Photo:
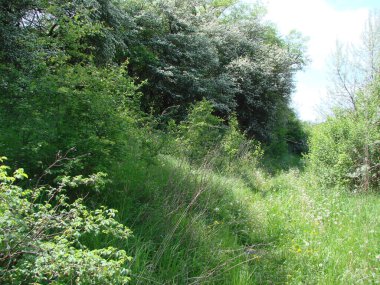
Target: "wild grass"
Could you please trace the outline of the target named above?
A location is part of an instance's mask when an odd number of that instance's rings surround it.
[[[342,189],[320,189],[313,181],[313,175],[309,173],[300,174],[293,170],[271,179],[268,195],[263,199],[259,200],[255,203],[266,213],[267,223],[267,228],[279,234],[276,246],[277,255],[284,257],[280,272],[287,275],[282,277],[286,284],[378,284],[380,280],[379,269],[380,222],[378,218],[380,213],[380,200],[377,194],[353,194]]]
[[[380,279],[379,267],[380,263],[380,197],[376,194],[353,194],[341,189],[320,189],[312,174],[294,169],[279,172],[272,176],[257,168],[252,169],[250,182],[234,174],[216,173],[207,165],[196,167],[170,156],[161,156],[157,163],[138,168],[137,162],[119,170],[115,191],[108,195],[106,203],[119,210],[119,218],[134,230],[134,237],[124,246],[134,258],[130,265],[132,272],[132,284],[323,284],[378,284]]]

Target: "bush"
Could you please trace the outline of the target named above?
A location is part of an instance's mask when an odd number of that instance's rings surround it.
[[[334,117],[330,117],[327,121],[312,128],[311,134],[309,142],[310,152],[308,156],[311,170],[318,174],[324,184],[339,184],[346,185],[359,190],[367,190],[370,188],[376,189],[379,183],[380,157],[380,152],[379,148],[380,142],[379,115],[378,115],[380,87],[379,80],[366,89],[363,93],[358,94],[356,111],[338,110]]]
[[[263,156],[263,151],[260,143],[252,139],[250,140],[240,131],[236,117],[233,116],[229,121],[229,125],[223,138],[220,144],[220,149],[216,159],[218,168],[230,173],[240,174],[244,177],[252,176],[252,170],[256,168]]]
[[[206,155],[216,147],[222,138],[225,128],[222,124],[222,120],[216,116],[212,114],[213,110],[212,103],[204,99],[203,100],[193,105],[190,110],[187,118],[185,121],[181,122],[178,128],[178,132],[179,136],[177,140],[181,147],[181,151],[192,161],[202,161]]]
[[[6,284],[125,284],[130,280],[126,262],[131,260],[125,251],[112,247],[92,249],[86,246],[83,240],[86,235],[101,235],[112,236],[121,241],[126,240],[131,234],[131,230],[114,220],[117,211],[103,207],[92,211],[83,205],[83,199],[78,199],[70,203],[65,193],[66,187],[78,187],[82,185],[92,185],[96,187],[103,184],[104,174],[100,173],[86,178],[80,176],[59,178],[57,187],[48,186],[29,189],[25,189],[15,184],[19,179],[28,178],[23,169],[16,170],[12,176],[8,175],[8,167],[1,164],[0,169],[0,270],[0,283]],[[1,157],[0,162],[4,161],[6,157]]]
[[[0,119],[0,148],[13,159],[12,163],[25,166],[29,173],[35,174],[46,168],[57,152],[75,148],[77,157],[81,156],[82,166],[80,171],[87,174],[98,171],[105,171],[115,159],[123,156],[124,145],[133,143],[133,136],[129,136],[136,124],[139,94],[132,80],[126,74],[125,67],[116,67],[98,68],[92,65],[77,65],[73,66],[63,66],[46,69],[46,73],[40,76],[13,81],[10,74],[3,79],[9,83],[4,91],[1,86],[0,111],[2,115]],[[16,95],[16,90],[21,90]]]

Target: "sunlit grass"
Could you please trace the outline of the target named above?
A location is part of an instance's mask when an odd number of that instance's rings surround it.
[[[378,196],[369,194],[356,195],[340,189],[320,189],[312,183],[312,174],[305,174],[298,178],[295,173],[290,172],[273,179],[273,186],[281,188],[272,193],[257,202],[267,213],[267,229],[273,231],[281,231],[277,244],[277,250],[286,258],[281,266],[286,274],[287,284],[376,284],[380,281],[379,270],[380,263],[378,256],[380,241],[380,223],[379,219],[380,209],[380,200]]]
[[[352,194],[340,189],[320,189],[314,181],[312,174],[291,170],[279,173],[273,177],[258,169],[252,169],[250,182],[235,175],[217,174],[205,167],[197,168],[171,157],[162,157],[160,162],[149,167],[136,175],[137,168],[132,168],[134,178],[141,177],[128,183],[128,169],[120,172],[124,178],[120,180],[118,196],[111,192],[107,203],[119,209],[119,217],[134,230],[134,236],[126,246],[135,258],[131,264],[133,284],[322,284],[377,284],[379,279],[380,199],[376,194]]]

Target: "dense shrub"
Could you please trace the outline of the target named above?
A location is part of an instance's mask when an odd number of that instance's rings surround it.
[[[251,168],[258,165],[258,161],[262,158],[263,152],[260,143],[252,139],[248,139],[244,133],[240,130],[236,116],[233,115],[229,120],[228,124],[213,114],[214,110],[212,103],[204,99],[192,106],[186,119],[177,126],[172,122],[170,129],[175,138],[175,142],[171,144],[172,153],[175,149],[177,153],[195,163],[206,163],[216,169],[221,169],[228,172],[233,170],[236,171],[245,164]]]
[[[208,153],[216,148],[222,138],[226,128],[222,125],[222,120],[213,114],[213,107],[212,103],[204,99],[203,100],[193,105],[189,111],[187,119],[181,122],[178,127],[178,141],[181,149],[190,160],[197,161],[203,160]]]
[[[224,136],[220,143],[220,146],[216,155],[215,163],[218,169],[222,169],[224,172],[228,172],[231,174],[239,174],[243,176],[251,176],[254,168],[258,167],[264,153],[260,143],[257,141],[252,139],[248,139],[244,133],[239,128],[236,117],[232,117],[230,121]]]
[[[71,148],[77,149],[76,156],[82,156],[82,165],[87,174],[93,171],[104,170],[117,157],[122,156],[124,145],[131,143],[132,138],[128,135],[137,124],[135,119],[138,108],[138,95],[137,88],[126,74],[124,67],[117,67],[97,68],[92,65],[76,65],[72,66],[60,66],[53,68],[46,68],[43,75],[36,74],[26,77],[23,73],[18,80],[12,80],[13,72],[7,73],[7,68],[3,66],[0,73],[5,74],[3,78],[5,85],[0,86],[0,91],[2,95],[0,99],[0,146],[3,151],[8,153],[14,162],[25,167],[33,174],[39,172],[46,167],[58,151],[66,151]]]
[[[380,159],[379,154],[380,138],[379,119],[380,87],[378,80],[359,95],[358,96],[356,111],[340,110],[336,111],[335,116],[328,118],[327,121],[316,126],[312,130],[309,144],[310,150],[309,159],[312,170],[319,175],[323,183],[331,185],[337,183],[367,190],[371,187],[376,187],[379,182]]]
[[[8,175],[9,168],[1,163],[6,159],[1,156],[0,161],[0,229],[0,284],[125,284],[130,280],[126,262],[131,260],[125,251],[112,247],[90,249],[83,241],[83,237],[87,235],[96,236],[101,235],[112,236],[121,241],[126,240],[132,232],[114,219],[117,211],[101,207],[95,210],[88,209],[83,203],[83,199],[78,199],[71,203],[65,193],[67,187],[79,187],[83,185],[93,185],[98,189],[103,184],[104,174],[98,173],[87,178],[80,176],[59,178],[57,187],[48,186],[26,189],[16,185],[19,179],[28,178],[22,169],[16,170],[13,175]]]
[[[355,167],[356,161],[354,161],[355,152],[361,145],[360,127],[352,120],[353,118],[346,115],[340,115],[333,118],[329,118],[326,122],[314,127],[309,142],[311,151],[309,157],[313,170],[321,176],[322,180],[328,184],[332,184],[336,182],[345,183],[349,183],[349,173],[353,172]]]

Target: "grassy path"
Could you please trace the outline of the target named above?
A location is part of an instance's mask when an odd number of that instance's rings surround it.
[[[134,230],[135,236],[125,247],[135,257],[131,265],[133,284],[221,284],[232,285],[267,284],[379,284],[380,276],[380,197],[373,194],[353,194],[337,189],[318,189],[312,175],[292,169],[274,176],[265,175],[261,170],[254,170],[247,179],[228,177],[203,168],[197,169],[168,156],[159,164],[147,170],[148,175],[143,175],[131,184],[117,188],[124,189],[119,196],[112,194],[111,205],[119,209],[121,218]]]

